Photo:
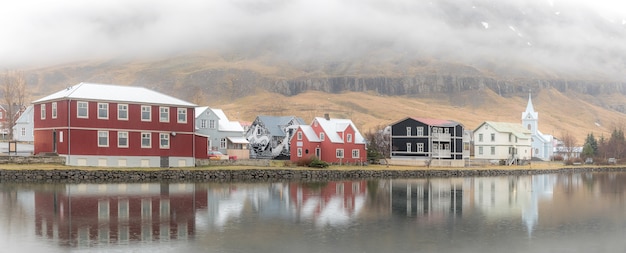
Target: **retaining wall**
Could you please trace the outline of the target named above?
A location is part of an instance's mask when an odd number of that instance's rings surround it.
[[[55,183],[122,183],[145,182],[209,182],[288,181],[292,180],[307,181],[354,180],[403,178],[428,178],[486,176],[526,175],[555,173],[604,172],[613,171],[626,172],[626,168],[613,168],[580,168],[546,169],[496,170],[422,170],[348,170],[350,171],[315,169],[306,170],[296,169],[264,169],[226,170],[194,169],[188,170],[182,169],[128,170],[24,170],[0,170],[0,183],[6,182]]]

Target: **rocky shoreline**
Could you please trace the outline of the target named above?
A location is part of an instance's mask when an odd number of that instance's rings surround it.
[[[161,170],[85,170],[73,169],[51,170],[6,170],[0,169],[0,183],[134,183],[157,182],[261,182],[284,181],[319,181],[342,180],[390,179],[405,178],[437,178],[460,177],[489,176],[526,175],[559,173],[609,172],[626,172],[626,167],[582,167],[580,168],[543,169],[457,169],[427,169],[405,170],[329,170],[313,169],[309,170],[293,169],[272,169],[214,170],[210,169],[202,170],[167,169]]]

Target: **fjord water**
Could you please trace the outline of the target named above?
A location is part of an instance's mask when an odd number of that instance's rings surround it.
[[[251,183],[165,183],[125,184],[0,184],[0,252],[455,252],[623,252],[626,246],[626,173],[584,173],[580,174],[552,174],[525,176],[370,180],[352,181]]]

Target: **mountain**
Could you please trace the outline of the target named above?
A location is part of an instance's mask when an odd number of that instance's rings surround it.
[[[626,79],[623,74],[626,64],[626,19],[607,15],[580,5],[559,4],[552,1],[442,0],[436,1],[325,1],[315,6],[309,1],[266,1],[238,0],[227,3],[232,15],[222,15],[205,31],[197,31],[187,40],[197,46],[163,54],[156,53],[150,58],[135,58],[131,51],[120,50],[108,59],[93,60],[34,67],[25,70],[34,99],[82,81],[143,86],[197,103],[223,109],[234,120],[252,121],[259,114],[298,115],[308,120],[328,112],[334,117],[350,117],[364,130],[409,116],[432,117],[456,120],[472,129],[485,120],[519,122],[530,92],[540,117],[540,131],[558,136],[571,131],[581,143],[587,133],[607,134],[615,127],[621,127],[626,109]],[[151,47],[159,47],[159,41],[143,41]],[[126,38],[118,35],[117,40]]]

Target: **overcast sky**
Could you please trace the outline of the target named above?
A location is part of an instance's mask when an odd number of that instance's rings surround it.
[[[536,63],[539,67],[553,68],[559,71],[571,71],[595,69],[623,72],[626,60],[626,0],[491,0],[495,3],[506,2],[507,10],[512,6],[518,15],[500,17],[492,5],[486,12],[490,0],[447,0],[450,4],[442,4],[440,0],[425,1],[411,0],[148,0],[115,0],[99,1],[67,0],[21,0],[3,2],[0,6],[0,68],[41,67],[75,61],[108,59],[123,57],[131,58],[160,57],[196,51],[239,52],[252,55],[273,52],[289,61],[308,60],[318,57],[326,60],[347,59],[367,56],[373,48],[381,48],[408,57],[431,57],[468,62],[512,60],[510,64]],[[597,20],[589,20],[589,15],[579,13],[597,12],[606,25],[598,26]],[[539,14],[552,16],[550,23],[528,17]]]

